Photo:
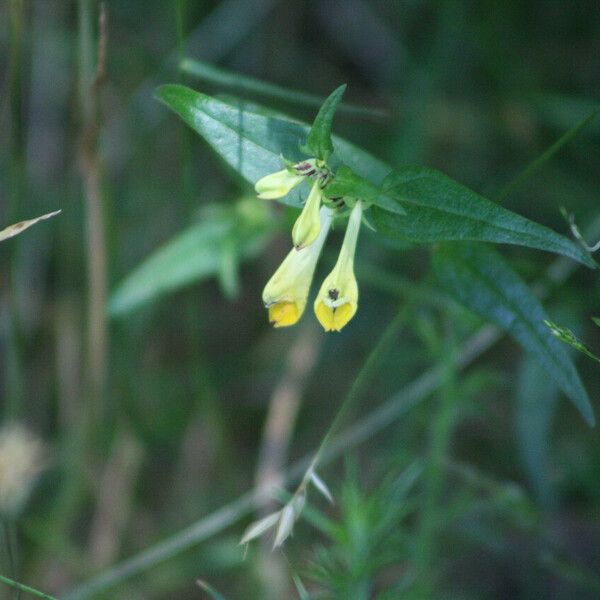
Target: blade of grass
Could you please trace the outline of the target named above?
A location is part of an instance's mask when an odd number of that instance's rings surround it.
[[[581,131],[589,124],[593,121],[600,112],[600,104],[585,117],[578,122],[545,151],[528,165],[525,169],[505,186],[500,191],[494,198],[495,201],[500,202],[504,199],[518,187],[538,169],[546,162],[550,159],[565,145],[569,142]]]
[[[249,93],[281,100],[292,104],[318,108],[322,105],[325,98],[320,96],[301,91],[280,86],[218,67],[201,61],[188,58],[184,58],[179,65],[180,70],[201,80],[216,84],[222,87],[244,93]],[[338,108],[339,112],[349,115],[369,118],[386,119],[390,117],[389,113],[383,110],[359,106],[348,103],[341,103]]]
[[[25,592],[30,594],[33,596],[47,600],[58,600],[58,599],[26,585],[4,576],[0,574],[0,582],[12,587],[17,590]]]
[[[445,469],[457,415],[457,406],[460,396],[457,388],[456,347],[451,323],[448,323],[446,339],[435,344],[434,357],[442,369],[440,392],[431,427],[429,456],[425,475],[424,496],[420,513],[414,559],[416,593],[424,598],[431,598],[435,591],[435,581],[431,574],[435,572],[434,566],[437,556],[436,541],[441,521],[440,517],[443,486],[445,481]]]
[[[107,294],[107,256],[103,201],[100,176],[98,142],[99,129],[98,116],[98,93],[105,78],[107,33],[106,26],[106,6],[100,3],[97,62],[94,66],[93,53],[94,42],[93,25],[95,18],[94,4],[88,0],[79,0],[80,82],[80,105],[84,121],[81,133],[80,168],[86,206],[88,298],[88,330],[87,334],[88,370],[90,400],[89,415],[92,423],[98,423],[103,412],[108,350],[108,333],[106,312]]]

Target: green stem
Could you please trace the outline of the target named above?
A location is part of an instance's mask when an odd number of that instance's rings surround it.
[[[333,421],[318,447],[310,466],[300,487],[306,484],[312,471],[318,463],[323,453],[342,423],[345,417],[354,406],[361,395],[374,372],[382,356],[387,353],[405,322],[412,308],[412,303],[408,303],[400,310],[384,331],[377,344],[368,357],[354,381]]]
[[[445,466],[456,419],[456,406],[458,398],[456,387],[456,350],[451,332],[441,350],[439,358],[443,367],[442,381],[437,412],[434,416],[431,432],[431,443],[429,463],[425,475],[424,501],[420,519],[414,562],[419,598],[433,598],[434,590],[434,582],[430,574],[435,571],[434,566],[436,557],[435,542],[440,521],[440,503],[445,477]]]
[[[33,588],[18,582],[2,575],[0,575],[0,582],[4,583],[16,589],[16,590],[26,592],[36,597],[41,598],[48,600],[58,600],[58,599]]]
[[[518,187],[540,167],[551,158],[565,145],[571,140],[600,114],[600,105],[591,112],[563,135],[545,151],[528,165],[520,174],[513,179],[495,196],[494,200],[498,202],[502,201]]]
[[[17,546],[17,538],[14,523],[10,517],[5,517],[3,520],[3,526],[7,559],[10,572],[13,577],[18,577],[18,572],[19,564]],[[16,597],[19,600],[19,592],[17,592]]]
[[[250,93],[267,97],[271,100],[276,99],[293,104],[319,108],[323,103],[325,98],[300,91],[286,88],[246,76],[236,72],[228,71],[200,61],[188,58],[180,59],[179,67],[181,71],[197,78],[217,85],[221,88],[227,88],[239,91],[243,93]],[[338,106],[338,112],[357,116],[381,119],[388,119],[390,115],[386,111],[343,103]]]

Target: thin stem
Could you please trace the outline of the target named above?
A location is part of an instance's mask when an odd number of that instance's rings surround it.
[[[216,84],[221,88],[227,88],[249,93],[268,97],[271,101],[277,99],[293,104],[320,108],[325,98],[300,91],[282,87],[234,72],[219,68],[207,63],[185,57],[179,64],[180,70],[199,79]],[[342,102],[337,109],[342,114],[381,119],[389,119],[390,115],[387,111],[354,105]]]
[[[431,430],[431,445],[429,462],[425,475],[425,483],[423,507],[421,512],[418,537],[415,554],[415,568],[419,597],[431,598],[434,591],[434,582],[431,575],[436,557],[435,542],[439,525],[440,501],[444,483],[444,465],[447,459],[457,414],[456,406],[458,398],[456,387],[456,349],[450,325],[446,342],[437,354],[443,366],[442,381],[437,412],[435,413]]]
[[[17,537],[14,522],[10,517],[3,517],[3,525],[6,553],[10,572],[12,576],[16,578],[19,574],[19,564],[17,544]],[[19,600],[20,594],[17,590],[16,599]]]
[[[375,347],[369,355],[363,366],[354,381],[333,421],[322,440],[300,485],[300,489],[307,484],[311,474],[319,462],[325,450],[346,416],[356,403],[374,372],[380,359],[388,350],[403,326],[412,308],[412,303],[407,303],[398,312],[386,329]]]
[[[22,64],[24,57],[25,6],[23,0],[13,0],[8,3],[9,32],[8,65],[6,76],[6,92],[2,100],[6,102],[8,110],[1,112],[7,116],[7,123],[0,124],[3,139],[3,143],[6,147],[8,159],[7,206],[0,206],[0,216],[9,223],[20,219],[20,213],[26,192],[25,159],[25,130],[23,122],[24,109]],[[2,332],[6,346],[6,389],[3,410],[4,416],[8,419],[20,417],[23,407],[23,389],[24,381],[22,351],[19,336],[19,312],[16,298],[9,286],[0,301],[6,306],[0,308],[7,311],[6,331]],[[15,248],[9,249],[12,265],[14,265]],[[13,278],[20,274],[13,268]]]
[[[564,134],[544,152],[534,160],[503,188],[499,192],[494,199],[497,202],[501,202],[546,162],[551,158],[565,145],[571,140],[600,114],[600,105],[582,119],[573,127]]]
[[[99,126],[97,115],[98,109],[98,92],[105,78],[106,60],[106,10],[104,4],[100,3],[97,66],[93,69],[92,50],[93,13],[91,0],[79,0],[80,68],[80,97],[81,111],[84,121],[81,137],[80,163],[87,213],[88,314],[87,346],[89,366],[88,372],[90,400],[89,418],[91,422],[100,421],[103,415],[106,380],[108,333],[106,314],[107,292],[107,253],[105,235],[104,211],[97,144],[98,140]]]
[[[4,576],[0,574],[0,582],[4,583],[14,588],[20,592],[21,591],[26,592],[36,597],[41,598],[48,600],[58,600],[58,599],[26,585]]]

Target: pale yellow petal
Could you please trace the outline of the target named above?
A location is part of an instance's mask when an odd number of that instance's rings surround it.
[[[267,175],[256,182],[255,187],[256,192],[259,198],[264,199],[277,199],[286,195],[295,187],[303,181],[304,176],[292,173],[287,168],[283,170]]]

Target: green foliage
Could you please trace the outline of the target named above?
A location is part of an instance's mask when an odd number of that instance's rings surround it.
[[[480,317],[541,336],[542,318],[523,287],[504,303],[502,277],[478,264],[473,281],[457,279],[452,296],[467,306],[493,296],[487,307],[464,311],[435,284],[429,256],[436,245],[453,242],[460,254],[471,241],[513,245],[500,249],[558,323],[573,326],[598,313],[598,273],[587,253],[600,238],[597,13],[592,3],[493,3],[437,3],[407,2],[291,3],[257,0],[145,2],[141,0],[77,1],[68,7],[19,0],[7,3],[0,35],[4,71],[0,157],[0,222],[7,224],[61,207],[63,214],[10,241],[0,232],[0,382],[3,422],[27,423],[45,441],[49,458],[17,520],[0,537],[1,597],[27,597],[112,600],[217,598],[275,600],[300,596],[386,599],[597,598],[599,594],[600,438],[568,403],[559,401],[561,375],[542,336],[527,353]],[[280,224],[291,225],[309,189],[304,182],[279,204],[249,200],[256,179],[312,155],[302,151],[324,96],[343,80],[349,85],[333,119],[335,134],[318,140],[332,176],[324,193],[368,205],[355,264],[360,293],[358,317],[340,334],[318,335],[307,317],[294,329],[272,331],[261,308],[261,289],[291,245]],[[237,543],[245,525],[268,511],[261,489],[252,488],[267,458],[290,491],[297,483],[332,422],[339,424],[319,469],[334,493],[334,505],[314,494],[282,551],[266,557],[259,541],[245,554]],[[316,274],[320,278],[334,263],[347,211],[340,207]],[[578,352],[600,355],[594,323],[575,334],[555,325]],[[554,341],[580,365],[592,403],[600,386],[600,371],[556,337]],[[405,495],[389,493],[395,478],[407,464],[423,465],[423,472]],[[107,4],[106,77],[94,68],[104,52],[97,8]],[[356,450],[360,467],[343,481],[338,460]],[[202,94],[179,85],[153,91],[162,81],[201,86]],[[452,362],[456,394],[443,392]],[[104,289],[114,286],[115,295],[105,307]],[[569,233],[557,212],[566,207],[568,217]],[[121,319],[107,323],[105,309]]]
[[[523,466],[534,492],[541,504],[546,508],[552,508],[555,501],[555,492],[551,476],[551,434],[552,422],[558,408],[559,388],[554,378],[548,377],[547,373],[538,360],[529,355],[524,358],[519,369],[517,386],[515,392],[514,420],[519,450]]]
[[[393,198],[382,192],[382,190],[354,172],[348,166],[342,165],[337,169],[334,180],[326,186],[325,193],[330,197],[341,197],[353,199],[360,199],[370,204],[377,206],[386,211],[388,211],[404,216],[406,212],[400,203]]]
[[[226,600],[225,596],[222,595],[216,590],[206,582],[198,579],[197,583],[200,588],[207,593],[209,597],[213,600]]]
[[[308,134],[306,144],[301,148],[304,152],[320,160],[327,161],[333,152],[332,133],[333,119],[347,86],[344,83],[331,93],[329,97],[323,103],[318,113]]]
[[[108,308],[112,316],[123,316],[145,304],[154,300],[166,293],[219,274],[226,295],[235,296],[237,288],[237,266],[239,262],[254,258],[264,247],[273,228],[265,205],[254,198],[246,198],[231,206],[217,205],[206,207],[200,221],[184,230],[142,262],[113,292]]]
[[[269,82],[250,77],[238,72],[233,72],[197,59],[184,58],[178,66],[182,71],[198,79],[218,85],[220,89],[224,87],[245,93],[264,96],[271,102],[277,98],[293,104],[302,105],[320,108],[324,102],[325,98],[301,91],[279,86]],[[338,112],[358,117],[381,118],[388,116],[386,112],[371,108],[344,103],[340,103],[337,108]]]
[[[434,267],[438,278],[448,293],[459,302],[507,331],[543,365],[548,375],[554,379],[566,395],[570,398],[589,424],[594,424],[594,415],[587,393],[569,356],[545,326],[546,313],[533,293],[500,255],[492,249],[483,245],[471,243],[440,245],[434,253]]]
[[[329,544],[319,547],[310,568],[308,575],[328,592],[328,597],[341,598],[367,599],[373,597],[376,579],[389,565],[404,560],[409,555],[410,539],[405,525],[416,505],[410,500],[423,470],[422,465],[415,462],[410,465],[399,475],[390,475],[366,493],[353,467],[350,472],[339,495],[340,520],[333,520],[319,514],[313,521],[329,539]]]
[[[513,213],[489,201],[437,171],[415,167],[391,173],[384,180],[381,194],[373,187],[381,182],[383,172],[390,171],[378,160],[348,143],[335,139],[336,160],[343,165],[340,183],[332,182],[328,188],[330,196],[341,192],[350,197],[359,197],[364,193],[375,205],[372,216],[375,227],[385,236],[427,242],[454,240],[471,240],[522,245],[562,254],[593,268],[596,264],[583,249],[549,229]],[[253,184],[264,175],[281,169],[281,155],[289,160],[300,160],[298,148],[307,128],[295,122],[281,118],[269,117],[237,109],[184,87],[169,85],[157,89],[157,96],[176,112],[203,137],[231,166]],[[300,207],[304,191],[292,191],[284,201]],[[400,205],[395,207],[392,198]],[[394,214],[404,211],[405,215]]]
[[[164,85],[156,90],[156,96],[175,112],[202,137],[213,149],[221,157],[245,179],[252,184],[262,177],[281,169],[284,163],[282,157],[290,161],[299,161],[306,157],[298,148],[309,133],[308,126],[290,119],[259,114],[243,109],[243,103],[234,106],[179,85]],[[376,184],[381,182],[389,170],[382,162],[350,143],[333,136],[336,160],[350,167],[354,172]],[[303,204],[305,191],[297,188],[283,198],[282,202],[299,207]]]
[[[465,240],[513,244],[554,252],[574,259],[593,268],[595,263],[584,250],[566,238],[545,227],[518,215],[486,199],[441,173],[432,169],[417,167],[410,167],[388,175],[382,185],[383,192],[401,202],[407,213],[405,217],[399,217],[373,209],[373,223],[381,233],[393,239],[397,237],[414,241],[425,242]]]

